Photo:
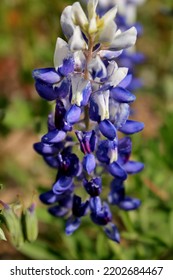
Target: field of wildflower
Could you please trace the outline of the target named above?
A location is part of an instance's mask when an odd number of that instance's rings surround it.
[[[5,260],[11,259],[80,260],[104,259],[109,260],[173,259],[173,142],[172,138],[173,116],[173,5],[171,0],[122,0],[93,0],[77,2],[73,1],[23,0],[4,0],[0,7],[0,25],[2,29],[0,36],[0,198],[0,259]]]

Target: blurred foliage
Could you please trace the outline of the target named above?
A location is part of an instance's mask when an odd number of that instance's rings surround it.
[[[142,204],[139,210],[127,213],[115,207],[112,208],[115,222],[119,228],[121,235],[121,244],[118,245],[107,239],[101,229],[90,222],[89,218],[85,217],[79,230],[69,237],[64,235],[64,222],[49,215],[46,211],[46,207],[37,202],[37,213],[39,221],[39,236],[36,242],[31,244],[27,243],[18,251],[5,241],[1,241],[0,259],[7,259],[134,259],[173,259],[173,253],[173,163],[172,159],[173,147],[172,133],[173,121],[173,68],[172,64],[173,58],[173,7],[172,0],[163,1],[159,0],[150,0],[138,9],[138,19],[143,25],[144,33],[137,43],[137,49],[145,54],[146,58],[145,63],[137,68],[138,75],[143,78],[145,86],[137,94],[137,100],[134,105],[135,118],[145,122],[146,129],[141,133],[133,136],[133,158],[145,162],[145,170],[140,174],[130,177],[126,183],[127,193],[142,200]],[[1,163],[0,168],[0,182],[4,187],[0,194],[2,200],[8,203],[18,194],[22,195],[24,200],[28,199],[28,194],[35,190],[39,193],[44,189],[49,188],[53,180],[55,173],[48,168],[39,156],[35,154],[32,148],[32,144],[39,140],[41,134],[45,131],[46,119],[51,107],[46,101],[40,99],[35,92],[31,73],[34,68],[51,66],[55,44],[57,36],[62,36],[59,21],[60,14],[63,9],[71,1],[25,0],[2,0],[0,7],[0,24],[1,28],[0,39],[0,156]],[[3,231],[0,230],[0,235],[3,240]]]

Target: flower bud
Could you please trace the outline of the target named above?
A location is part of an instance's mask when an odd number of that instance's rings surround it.
[[[7,228],[9,232],[11,240],[14,246],[18,248],[22,246],[24,241],[24,239],[22,229],[20,222],[20,218],[16,215],[13,209],[13,208],[6,204],[2,202],[1,203],[4,207],[4,208],[1,213],[1,218],[3,222]]]
[[[38,235],[38,222],[35,209],[35,205],[33,203],[29,208],[25,209],[22,214],[22,223],[25,239],[30,242],[32,242],[36,240]]]

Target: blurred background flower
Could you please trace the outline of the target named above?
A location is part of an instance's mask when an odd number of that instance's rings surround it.
[[[17,250],[9,243],[1,241],[0,259],[142,259],[172,259],[173,253],[173,175],[172,171],[173,165],[172,161],[173,145],[172,135],[173,117],[173,70],[172,66],[173,56],[173,5],[171,0],[150,0],[137,7],[137,21],[143,26],[143,34],[138,38],[136,49],[145,55],[145,61],[141,64],[136,66],[135,73],[143,82],[144,86],[136,91],[137,98],[133,107],[134,118],[145,123],[145,129],[139,134],[132,136],[133,146],[133,159],[145,163],[145,168],[142,174],[138,174],[129,178],[126,186],[128,196],[138,197],[142,202],[141,207],[136,211],[128,213],[118,209],[112,210],[117,225],[121,232],[121,245],[114,244],[111,240],[107,240],[104,234],[86,218],[79,231],[75,232],[73,236],[64,236],[64,222],[47,214],[46,208],[37,200],[37,214],[39,221],[39,235],[36,243],[26,244]],[[33,69],[43,67],[49,67],[53,65],[52,57],[57,36],[63,36],[60,27],[59,20],[62,10],[74,1],[55,1],[51,2],[47,0],[4,0],[0,7],[0,86],[0,182],[3,186],[0,195],[0,200],[10,203],[19,194],[28,202],[28,194],[37,189],[38,194],[48,191],[56,172],[50,170],[32,148],[33,143],[38,142],[41,136],[46,130],[47,115],[51,108],[51,104],[39,98],[35,92],[33,80],[31,74]],[[103,185],[108,179],[106,174],[103,178]]]

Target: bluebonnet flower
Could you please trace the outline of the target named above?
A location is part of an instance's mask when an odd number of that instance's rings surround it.
[[[128,88],[132,80],[132,75],[124,65],[118,66],[117,59],[125,49],[131,48],[136,43],[137,31],[134,26],[120,30],[116,23],[117,6],[113,7],[102,14],[96,14],[99,9],[98,0],[88,0],[87,16],[78,1],[65,8],[60,19],[61,25],[66,41],[60,38],[57,39],[54,56],[54,67],[33,70],[33,75],[37,92],[44,99],[55,102],[55,107],[48,117],[48,132],[42,136],[41,141],[34,144],[35,151],[40,154],[49,166],[58,171],[51,189],[40,195],[40,200],[45,204],[49,205],[48,212],[56,217],[64,217],[66,221],[65,231],[68,236],[78,229],[84,216],[90,214],[91,220],[96,224],[101,226],[108,237],[116,242],[120,243],[120,235],[114,222],[109,204],[116,205],[125,210],[132,210],[137,208],[140,204],[139,200],[126,196],[124,182],[130,174],[135,174],[143,169],[143,164],[130,160],[132,146],[130,138],[126,136],[119,139],[120,132],[127,135],[141,131],[145,127],[143,123],[129,119],[130,111],[130,104],[135,100],[135,96]],[[98,167],[112,176],[112,181],[107,201],[102,201],[102,189],[109,186],[103,186],[101,175],[98,175]],[[81,197],[76,194],[76,189],[80,187],[84,190],[86,198],[82,201]],[[78,146],[79,150],[76,155],[74,147]]]

